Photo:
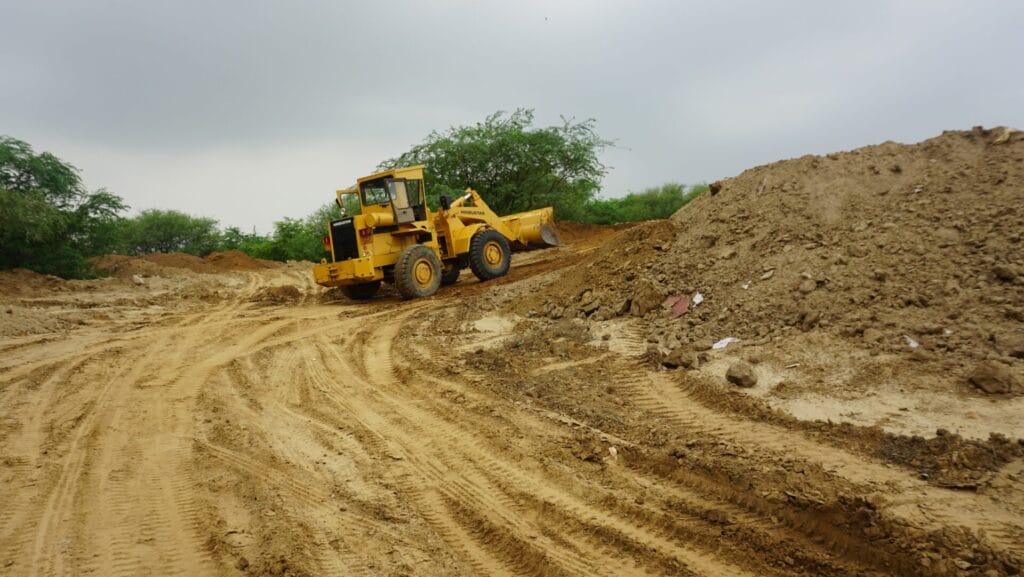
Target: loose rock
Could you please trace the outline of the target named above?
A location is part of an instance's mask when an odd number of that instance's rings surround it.
[[[986,393],[993,394],[1006,394],[1020,391],[1020,383],[1008,367],[993,361],[983,361],[977,365],[968,378],[969,382]]]
[[[663,357],[662,365],[669,368],[691,368],[696,362],[696,354],[682,347],[677,347]]]
[[[729,382],[741,387],[748,388],[755,386],[757,384],[758,378],[754,368],[750,363],[740,360],[733,363],[728,369],[726,374],[726,378]]]
[[[997,265],[992,269],[993,275],[996,279],[1005,282],[1012,282],[1018,277],[1018,273],[1013,267],[1006,265]]]

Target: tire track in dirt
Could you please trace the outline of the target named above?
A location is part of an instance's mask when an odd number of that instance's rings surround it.
[[[114,356],[114,371],[99,379],[95,373],[74,376],[81,381],[104,382],[89,402],[90,410],[82,415],[66,444],[65,457],[53,488],[40,503],[32,535],[29,574],[67,574],[78,569],[96,570],[104,574],[161,573],[165,574],[207,572],[195,534],[196,505],[192,496],[191,484],[180,465],[183,455],[180,441],[168,433],[188,424],[188,416],[177,409],[188,398],[188,391],[171,385],[203,380],[208,364],[192,362],[196,355],[187,343],[201,345],[212,338],[208,333],[211,324],[222,324],[239,307],[229,302],[221,309],[184,318],[176,327],[135,338],[144,345]],[[108,468],[114,463],[131,461],[134,443],[109,432],[123,428],[150,432],[143,435],[162,448],[155,454],[145,454],[137,470],[119,474]],[[119,503],[133,501],[136,505],[129,511],[120,506],[100,511],[81,503],[110,502],[109,494]],[[124,546],[136,530],[141,531],[143,542],[154,544],[148,552]],[[98,557],[79,566],[85,556]],[[160,375],[156,382],[146,375],[151,373]],[[178,351],[169,356],[163,353],[169,349]],[[257,330],[256,341],[265,336]],[[134,450],[136,460],[144,453]]]
[[[328,393],[340,407],[349,412],[365,428],[367,444],[377,453],[395,461],[414,463],[413,470],[403,474],[402,492],[420,505],[420,513],[453,549],[460,552],[468,563],[483,574],[506,575],[518,574],[513,569],[495,559],[494,554],[481,544],[463,524],[464,520],[455,517],[445,503],[448,498],[468,499],[482,507],[494,510],[502,504],[501,499],[482,502],[478,488],[467,488],[449,468],[440,465],[435,454],[419,457],[425,442],[429,442],[417,426],[408,429],[418,440],[402,438],[394,424],[370,408],[358,402],[346,401],[332,393]],[[408,428],[411,423],[402,423],[396,427]],[[424,477],[432,479],[434,483],[423,482]],[[467,475],[465,468],[460,474]]]
[[[198,451],[238,474],[248,484],[271,490],[271,496],[280,493],[290,505],[285,513],[278,511],[273,527],[288,530],[291,537],[282,540],[273,534],[267,535],[281,549],[291,551],[288,561],[314,574],[373,574],[376,563],[372,557],[367,557],[363,540],[354,538],[357,534],[383,536],[385,542],[410,547],[417,546],[387,522],[371,519],[357,508],[339,508],[339,487],[333,473],[341,461],[356,460],[356,469],[371,466],[369,456],[359,442],[339,428],[346,422],[326,418],[315,390],[306,384],[309,359],[317,355],[307,336],[323,330],[312,331],[294,330],[263,340],[227,365],[218,379],[210,380],[214,388],[207,391],[206,410],[214,409],[223,418],[262,425],[247,446],[229,447],[213,439],[201,439]],[[307,546],[297,547],[289,540],[302,534]],[[325,459],[336,452],[340,462]],[[233,445],[236,439],[223,439]]]
[[[984,496],[938,489],[913,479],[904,472],[828,445],[820,444],[809,439],[799,432],[772,425],[739,418],[707,408],[695,397],[687,393],[686,387],[674,383],[664,374],[647,371],[638,364],[616,372],[616,386],[630,392],[638,406],[683,428],[726,439],[748,446],[785,447],[788,454],[810,462],[819,463],[824,469],[852,482],[866,486],[889,485],[888,490],[898,487],[889,497],[892,503],[889,509],[905,521],[925,530],[938,530],[951,525],[962,525],[975,531],[983,529],[993,544],[1015,554],[1024,553],[1024,545],[1012,537],[1016,527],[1013,515]],[[912,513],[917,508],[928,510],[928,515]],[[835,539],[842,543],[842,536],[836,535]],[[909,517],[898,512],[912,512]],[[1002,537],[1009,532],[1010,538]]]
[[[524,494],[531,494],[566,510],[571,516],[587,519],[608,530],[666,551],[669,556],[684,560],[702,574],[742,574],[741,569],[664,539],[637,526],[593,508],[572,496],[524,474],[517,468],[493,458],[494,450],[479,446],[469,432],[422,408],[426,403],[402,402],[391,399],[388,403],[388,410],[402,416],[401,426],[390,425],[385,434],[390,438],[400,438],[403,432],[412,431],[416,439],[437,438],[431,445],[443,446],[445,451],[431,455],[431,461],[444,463],[449,471],[458,471],[456,478],[468,479],[477,478],[475,483],[463,486],[449,478],[440,478],[453,501],[464,503],[477,503],[476,511],[507,511],[502,525],[527,534],[518,536],[521,543],[537,543],[537,537],[508,520],[519,516],[509,495],[490,484],[489,478],[503,478],[522,488]],[[353,341],[363,344],[354,362],[377,393],[404,386],[396,379],[391,366],[391,342],[401,328],[401,322],[393,322],[383,329],[358,334]],[[577,553],[562,559],[562,566],[571,569],[587,568],[583,572],[594,572],[595,568]],[[557,545],[546,543],[545,555],[555,557],[566,555]],[[478,537],[485,541],[495,531],[489,530]],[[428,469],[418,471],[425,476],[437,475]],[[404,378],[408,384],[416,379]],[[450,462],[456,454],[461,458]]]
[[[642,524],[668,538],[677,538],[685,542],[713,542],[723,526],[729,527],[737,539],[758,543],[759,549],[770,547],[776,550],[778,557],[797,560],[797,566],[826,572],[857,573],[873,568],[886,573],[891,561],[879,556],[865,539],[846,537],[847,527],[836,528],[826,520],[818,520],[816,514],[790,514],[790,507],[781,507],[751,496],[746,488],[731,488],[728,478],[708,478],[698,475],[670,478],[670,486],[649,475],[644,467],[634,469],[631,463],[625,472],[610,466],[609,471],[621,473],[621,485],[659,485],[658,496],[670,495],[673,501],[670,505],[635,507],[598,487],[588,487],[592,494],[605,494],[601,501],[602,508]],[[758,557],[758,550],[745,550],[746,544],[741,542],[723,544],[718,540],[715,549],[736,549],[729,558]],[[643,375],[646,371],[644,367],[612,362],[612,375]],[[695,418],[690,429],[698,437],[716,438],[705,433],[708,425]],[[623,385],[623,377],[616,380],[615,392],[635,393],[635,387]],[[400,357],[409,364],[428,364],[422,353],[420,359],[411,358],[408,350]],[[694,521],[678,522],[680,512],[695,517]],[[568,417],[556,421],[572,427],[578,422]],[[417,340],[410,350],[423,351],[423,342]],[[477,383],[486,377],[473,373],[468,377]],[[642,340],[634,339],[633,350],[641,349]],[[547,481],[554,481],[551,470],[545,472]],[[747,446],[763,446],[747,438]],[[615,436],[594,431],[613,440]],[[631,339],[629,334],[619,337],[626,341]],[[408,331],[415,334],[417,326]]]
[[[84,414],[68,443],[66,457],[60,465],[60,472],[54,488],[46,499],[35,530],[32,546],[31,575],[51,574],[64,574],[67,570],[65,566],[68,559],[67,550],[58,539],[65,531],[61,526],[70,512],[79,489],[79,483],[85,473],[85,463],[90,454],[84,447],[89,435],[93,434],[100,419],[106,416],[106,407],[125,394],[125,390],[142,372],[147,365],[140,361],[162,350],[168,345],[169,335],[164,335],[141,353],[131,357],[111,376],[95,395],[88,413]]]
[[[345,374],[353,368],[345,361],[341,362],[341,373],[337,364],[329,368],[324,360],[322,341],[317,357],[318,363],[308,367],[315,387],[349,415],[348,422],[358,424],[363,431],[359,438],[367,449],[385,459],[397,461],[399,465],[408,461],[415,452],[409,451],[397,442],[392,433],[392,425],[379,413],[357,401],[369,395],[348,395],[338,390],[330,374]],[[403,473],[400,477],[402,493],[420,505],[420,513],[427,522],[480,574],[499,575],[513,575],[503,564],[497,562],[475,541],[467,537],[460,524],[449,513],[435,489],[418,479],[424,469]],[[429,470],[436,474],[436,467]],[[366,388],[367,384],[363,382],[361,387]]]
[[[188,398],[188,392],[173,385],[189,381],[190,374],[202,381],[202,362],[195,362],[196,352],[218,338],[227,321],[238,308],[237,303],[230,302],[216,311],[187,317],[174,325],[177,329],[161,334],[137,363],[135,370],[121,378],[131,398],[113,408],[107,418],[106,432],[87,453],[97,455],[98,463],[86,495],[94,501],[105,502],[112,493],[116,502],[133,502],[132,508],[117,507],[110,511],[75,513],[79,516],[77,532],[79,541],[93,543],[90,549],[102,552],[87,569],[105,574],[192,574],[209,570],[211,566],[198,538],[198,506],[192,481],[186,468],[181,466],[187,459],[188,446],[170,431],[187,423],[187,419],[166,410],[168,405],[180,404]],[[119,431],[148,431],[137,439]],[[173,340],[172,355],[162,354]]]
[[[33,406],[49,406],[57,393],[57,387],[67,379],[68,375],[80,369],[87,360],[81,358],[53,364],[48,370],[36,375],[34,381],[20,381],[9,384],[2,405],[13,413],[24,415],[13,432],[5,431],[4,444],[7,448],[7,454],[3,456],[5,466],[9,467],[9,477],[4,479],[6,502],[0,509],[0,542],[7,542],[8,546],[2,552],[5,559],[14,558],[18,552],[26,547],[31,539],[29,532],[23,531],[25,524],[32,522],[33,500],[36,494],[31,489],[45,480],[38,478],[42,471],[41,459],[47,435],[44,419],[47,415],[43,411],[33,410]],[[25,398],[16,400],[18,394]]]
[[[242,555],[251,560],[247,573],[483,575],[827,575],[922,574],[921,567],[904,568],[905,559],[869,549],[867,540],[825,516],[753,493],[738,479],[650,458],[646,437],[600,431],[604,423],[568,408],[511,398],[485,384],[486,374],[453,365],[481,340],[436,330],[437,314],[457,306],[443,296],[407,303],[388,298],[360,305],[317,305],[309,277],[290,272],[247,274],[235,297],[217,302],[213,309],[160,318],[160,325],[100,342],[91,335],[71,335],[85,349],[48,360],[34,350],[0,374],[0,400],[27,412],[27,422],[0,431],[5,470],[0,488],[17,488],[14,507],[0,509],[0,559],[18,559],[11,575],[237,574]],[[904,493],[883,511],[898,520],[936,528],[962,526],[956,507],[966,506],[970,528],[991,529],[988,538],[1010,552],[1020,542],[1013,516],[986,520],[988,497],[925,489],[899,471],[813,441],[798,431],[713,411],[682,383],[620,358],[643,354],[645,339],[630,330],[613,336],[603,356],[522,367],[531,379],[558,373],[610,373],[625,414],[696,437],[764,450],[765,463],[779,463],[791,457],[827,468],[838,485]],[[305,287],[299,305],[263,307],[249,301],[264,285],[283,280]],[[619,458],[599,464],[569,448],[581,437],[620,446]],[[470,294],[490,290],[483,284],[469,283]]]

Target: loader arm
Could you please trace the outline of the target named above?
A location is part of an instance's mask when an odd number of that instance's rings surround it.
[[[553,209],[549,207],[500,217],[493,211],[475,190],[467,188],[466,193],[451,203],[447,216],[456,218],[466,225],[482,223],[502,234],[510,242],[515,242],[521,245],[541,244],[556,245],[560,244],[557,233],[553,225]],[[468,207],[464,205],[471,199],[474,206]]]
[[[453,201],[449,210],[449,214],[458,218],[465,224],[480,222],[486,224],[500,233],[511,241],[516,239],[515,232],[502,221],[475,190],[467,187],[466,194]],[[471,198],[473,202],[473,207],[466,207],[465,203]]]

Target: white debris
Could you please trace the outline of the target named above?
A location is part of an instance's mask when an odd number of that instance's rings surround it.
[[[734,337],[727,337],[717,342],[712,345],[712,349],[718,350],[719,349],[723,349],[732,344],[739,341],[739,339]]]
[[[704,301],[704,297],[701,292],[696,292],[698,293],[695,293],[692,299],[691,299],[694,306],[696,306],[700,304]]]
[[[905,340],[907,344],[911,349],[915,349],[919,346],[919,342],[918,342],[914,339],[908,335],[903,335]]]

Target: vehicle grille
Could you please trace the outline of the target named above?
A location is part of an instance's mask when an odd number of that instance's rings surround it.
[[[333,256],[335,262],[348,260],[359,256],[359,252],[355,229],[352,217],[344,219],[338,220],[331,222],[331,228]]]

